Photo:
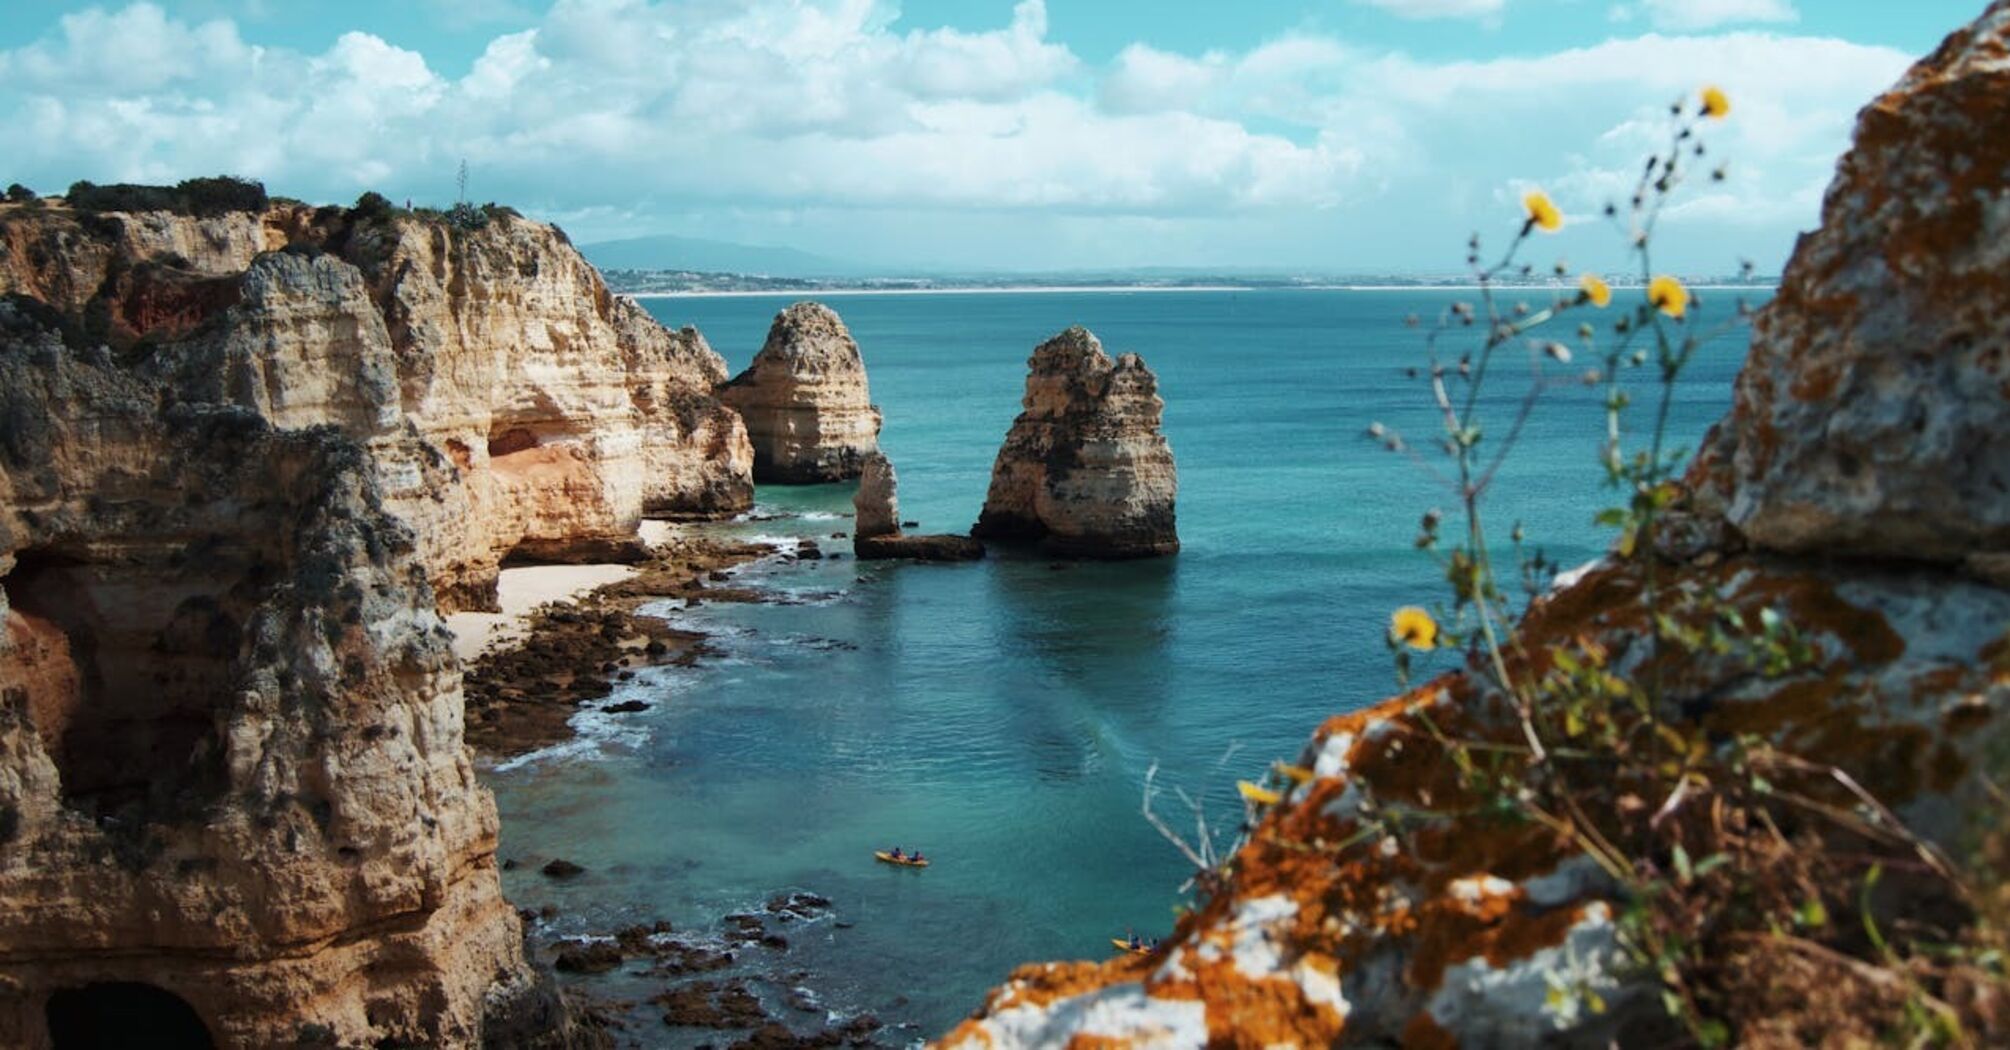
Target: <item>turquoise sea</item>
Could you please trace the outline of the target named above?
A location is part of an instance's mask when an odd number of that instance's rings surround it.
[[[1427,440],[1435,427],[1427,386],[1404,371],[1422,363],[1421,341],[1404,316],[1434,316],[1461,291],[1301,291],[825,296],[859,340],[886,425],[880,441],[899,471],[902,513],[929,531],[963,531],[976,519],[997,447],[1017,410],[1030,349],[1070,323],[1091,327],[1111,353],[1139,351],[1158,375],[1179,476],[1179,556],[1152,562],[1065,565],[1009,551],[969,566],[861,564],[848,558],[849,485],[760,489],[757,520],[708,527],[730,535],[816,538],[843,559],[755,565],[741,575],[785,594],[785,604],[703,606],[670,615],[711,632],[722,655],[693,669],[647,672],[626,694],[660,702],[646,713],[599,719],[594,743],[490,772],[502,812],[506,891],[518,906],[559,908],[537,935],[596,932],[660,917],[701,938],[730,914],[794,889],[834,900],[834,915],[788,929],[789,950],[739,953],[778,1015],[808,1024],[816,1015],[780,1004],[791,987],[840,1016],[866,1010],[894,1025],[889,1042],[939,1034],[981,1003],[984,992],[1021,961],[1107,956],[1110,936],[1167,932],[1187,866],[1139,815],[1146,770],[1207,800],[1214,825],[1231,835],[1241,811],[1232,784],[1296,753],[1323,718],[1383,699],[1395,685],[1383,637],[1392,607],[1441,597],[1442,579],[1411,543],[1421,513],[1454,502],[1423,468],[1362,436],[1374,420]],[[1608,539],[1590,519],[1615,498],[1598,485],[1599,395],[1564,383],[1533,414],[1490,502],[1502,535],[1513,520],[1565,567],[1590,559]],[[737,372],[760,346],[771,317],[793,296],[648,300],[647,309],[671,326],[696,324]],[[1744,342],[1735,336],[1705,349],[1685,378],[1670,421],[1676,443],[1692,447],[1727,406]],[[1486,399],[1492,434],[1504,432],[1528,386],[1525,356],[1498,365]],[[646,1046],[725,1042],[719,1034],[654,1026],[628,1033]],[[873,863],[870,852],[894,844],[924,849],[936,863],[920,873]],[[639,996],[663,984],[631,973],[583,979],[600,990]],[[586,865],[586,875],[556,884],[534,870],[555,855]],[[1704,293],[1719,318],[1736,293]],[[1165,811],[1183,829],[1193,820],[1171,799]]]

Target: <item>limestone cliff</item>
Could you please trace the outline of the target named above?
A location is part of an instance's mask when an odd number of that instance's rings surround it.
[[[765,483],[801,484],[842,480],[859,476],[865,456],[875,450],[882,420],[879,410],[871,403],[864,364],[857,344],[836,313],[818,302],[799,302],[777,313],[764,344],[747,369],[719,388],[719,399],[741,412],[754,450],[754,480]]]
[[[1110,360],[1093,334],[1075,326],[1040,345],[1031,356],[1022,412],[1014,422],[996,459],[986,501],[972,534],[981,539],[1035,543],[1053,554],[1076,557],[1127,558],[1172,554],[1179,549],[1175,520],[1176,472],[1171,450],[1159,429],[1163,409],[1155,376],[1134,353]]]
[[[694,330],[669,333],[630,301],[616,298],[558,230],[495,208],[474,228],[392,211],[279,204],[265,212],[208,216],[79,212],[63,207],[0,207],[0,295],[21,295],[51,310],[73,344],[100,342],[126,355],[189,342],[214,351],[192,356],[188,395],[251,408],[278,427],[330,424],[369,446],[386,506],[415,529],[420,554],[443,608],[483,607],[492,601],[496,569],[504,558],[602,559],[632,550],[642,514],[707,516],[732,513],[750,506],[752,453],[739,418],[710,395],[725,367]],[[421,485],[435,459],[446,464],[443,482]]]
[[[454,470],[410,431],[373,434],[374,451],[333,425],[288,429],[273,418],[366,401],[396,373],[348,361],[313,392],[260,381],[241,354],[261,341],[248,317],[197,340],[121,349],[66,341],[62,314],[33,299],[0,299],[0,1045],[38,1047],[81,1026],[129,1045],[177,1045],[206,1033],[221,1045],[561,1045],[572,1038],[553,997],[524,960],[518,920],[501,896],[494,858],[497,816],[463,745],[460,679],[410,527],[387,511],[376,453],[394,451],[413,467],[412,489],[449,487]],[[332,325],[306,292],[349,293],[358,275],[330,258],[265,256],[232,285],[275,328],[319,327],[296,353],[343,353],[358,314]],[[235,403],[208,398],[205,382],[238,383]]]
[[[1825,204],[1821,230],[1800,243],[1779,294],[1760,317],[1733,409],[1690,476],[1682,523],[1660,552],[1610,558],[1536,604],[1520,627],[1510,672],[1538,678],[1599,653],[1621,674],[1662,674],[1686,721],[1724,748],[1747,734],[1841,769],[1950,852],[2002,845],[1986,774],[2000,780],[2010,733],[2010,593],[2001,588],[2010,369],[2010,292],[2003,257],[2010,206],[2010,2],[2000,0],[1868,108]],[[1321,726],[1297,762],[1310,773],[1263,816],[1217,892],[1149,959],[1023,966],[946,1046],[1143,1045],[1595,1046],[1685,1044],[1687,1034],[1661,1009],[1659,981],[1628,966],[1616,938],[1623,909],[1614,881],[1557,833],[1535,821],[1492,818],[1448,750],[1448,739],[1518,744],[1513,715],[1480,673],[1461,672]],[[1906,1008],[1906,996],[1802,938],[1778,934],[1708,943],[1707,961],[1742,994],[1728,1036],[1736,1045],[1872,1045]],[[1754,624],[1771,609],[1805,633],[1813,660],[1772,678],[1722,654],[1659,663],[1646,597],[1651,557],[1661,593],[1712,595],[1716,615]],[[1724,810],[1614,792],[1587,803],[1589,822],[1632,807],[1673,836],[1743,834],[1711,825]],[[2010,1035],[1985,981],[1953,995],[1975,1045],[2001,1045]],[[1706,879],[1663,854],[1669,881]],[[1913,898],[1893,890],[1876,908],[1904,908]]]

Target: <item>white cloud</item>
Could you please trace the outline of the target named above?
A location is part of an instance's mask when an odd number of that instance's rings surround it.
[[[1676,222],[1770,225],[1784,249],[1787,231],[1808,220],[1857,109],[1904,70],[1907,57],[1887,48],[1764,32],[1636,36],[1568,50],[1485,61],[1423,60],[1300,30],[1244,50],[1185,54],[1132,43],[1105,67],[1091,66],[1050,36],[1044,4],[1025,0],[992,29],[906,29],[885,0],[559,0],[533,27],[494,37],[463,76],[447,77],[423,55],[355,31],[313,56],[247,43],[231,21],[184,22],[147,3],[67,15],[46,38],[0,55],[0,151],[13,178],[54,191],[73,179],[162,181],[221,171],[257,176],[287,195],[346,201],[367,188],[422,201],[448,199],[461,157],[473,168],[471,193],[599,226],[587,238],[665,229],[671,216],[721,216],[705,235],[773,240],[792,216],[855,216],[852,237],[871,236],[894,214],[930,215],[912,236],[961,243],[945,216],[963,214],[964,230],[1067,232],[1067,245],[1095,244],[1094,228],[1197,251],[1243,235],[1312,241],[1310,215],[1338,225],[1320,235],[1358,234],[1357,252],[1398,251],[1424,238],[1452,245],[1513,206],[1514,186],[1544,184],[1568,212],[1586,215],[1629,188],[1641,156],[1662,143],[1666,103],[1712,81],[1732,94],[1734,119],[1711,129],[1711,155],[1732,158],[1736,177],[1671,215]],[[1501,0],[1429,0],[1408,10],[1485,15]],[[758,220],[769,229],[741,234],[726,223]],[[1732,0],[1689,0],[1699,10],[1723,11]]]
[[[1734,24],[1753,23],[1793,23],[1800,17],[1791,0],[1640,0],[1639,7],[1655,28],[1673,31],[1701,31]]]
[[[1504,9],[1506,0],[1355,0],[1355,2],[1378,8],[1407,19],[1479,18],[1497,15]]]

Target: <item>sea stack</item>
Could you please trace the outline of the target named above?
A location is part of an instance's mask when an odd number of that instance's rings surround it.
[[[2010,234],[2010,0],[2000,0],[1860,112],[1854,141],[1825,197],[1821,229],[1802,237],[1775,296],[1760,315],[1731,409],[1683,480],[1655,549],[1613,554],[1537,601],[1508,644],[1503,674],[1534,681],[1569,653],[1607,654],[1628,674],[1662,659],[1681,669],[1671,733],[1703,732],[1716,763],[1762,739],[1823,780],[1889,807],[1911,848],[1959,871],[1979,871],[2000,900],[2001,766],[2010,746],[2006,667],[2005,406],[2010,389],[2010,288],[2001,263]],[[1310,775],[1267,808],[1207,902],[1149,961],[1021,965],[976,1016],[937,1044],[952,1050],[1000,1050],[1192,1033],[1166,1042],[1200,1046],[1224,1032],[1294,1046],[1633,1046],[1669,1041],[1661,975],[1635,963],[1622,914],[1637,904],[1572,837],[1498,820],[1456,773],[1452,736],[1509,755],[1521,750],[1527,722],[1486,674],[1456,669],[1396,697],[1325,720],[1296,760]],[[1714,932],[1709,965],[1751,984],[1736,1002],[1712,1001],[1727,1045],[1868,1043],[1905,1000],[1886,994],[1885,972],[1799,937]],[[1786,615],[1811,656],[1783,674],[1756,675],[1745,656],[1647,649],[1645,642],[1768,614]],[[1902,929],[1905,907],[1967,908],[1905,891],[1869,893],[1867,878],[1849,925]],[[1734,929],[1751,882],[1702,890],[1682,905]],[[1573,805],[1600,814],[1638,803],[1626,779],[1585,779]],[[1724,827],[1741,804],[1690,807],[1677,798],[1654,816]],[[1957,996],[1945,1016],[1997,1046],[2002,1028]],[[1599,1009],[1546,1008],[1547,988],[1598,988]],[[1823,847],[1816,832],[1793,841],[1795,870],[1816,870]],[[1384,834],[1390,812],[1434,813],[1400,838]],[[1226,966],[1221,945],[1264,945]],[[1705,604],[1668,601],[1680,593],[1708,594]],[[1400,886],[1401,908],[1382,904]]]
[[[865,457],[858,490],[854,496],[855,521],[853,538],[855,555],[862,560],[908,559],[938,561],[962,561],[982,558],[986,549],[976,540],[962,535],[926,535],[906,536],[901,533],[897,497],[897,476],[889,459],[876,449]]]
[[[1112,360],[1092,333],[1076,325],[1039,346],[1031,356],[1022,411],[1013,424],[996,459],[987,498],[972,535],[981,539],[1038,544],[1045,552],[1066,557],[1121,559],[1167,555],[1179,551],[1175,517],[1176,467],[1160,426],[1163,407],[1155,376],[1135,353]]]
[[[882,415],[871,402],[861,351],[837,314],[820,303],[804,301],[777,313],[764,345],[746,370],[718,388],[718,397],[742,415],[754,450],[753,472],[756,483],[813,484],[859,477],[866,455],[876,450]]]

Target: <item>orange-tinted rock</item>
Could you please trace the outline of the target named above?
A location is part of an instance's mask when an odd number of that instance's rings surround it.
[[[1801,242],[1782,291],[1761,321],[1735,408],[1691,478],[1680,538],[1664,544],[1652,610],[1641,557],[1608,559],[1532,605],[1508,651],[1509,672],[1524,681],[1551,671],[1559,651],[1598,652],[1612,671],[1661,682],[1664,701],[1712,742],[1754,735],[1810,762],[1836,766],[1897,812],[1913,831],[1957,853],[1991,830],[2001,808],[1977,768],[2001,773],[2010,745],[2010,590],[1974,579],[1977,557],[2000,555],[2009,516],[2004,317],[2010,316],[2010,0],[2000,0],[1868,110],[1827,202],[1824,229]],[[1477,678],[1455,673],[1321,727],[1296,763],[1311,774],[1265,812],[1219,890],[1148,960],[1022,966],[943,1046],[1007,1048],[1069,1043],[1175,1046],[1533,1046],[1680,1045],[1686,1039],[1617,939],[1618,891],[1604,871],[1543,823],[1490,817],[1443,743],[1455,739],[1513,754],[1523,738],[1510,706]],[[1691,630],[1728,614],[1755,624],[1762,609],[1779,613],[1811,648],[1812,660],[1775,676],[1757,674],[1740,654],[1656,649],[1651,615],[1671,615]],[[1763,951],[1722,963],[1773,979]],[[1684,606],[1668,597],[1682,587],[1713,596],[1715,607]],[[1627,800],[1590,796],[1591,821],[1603,819]],[[1874,1033],[1901,1008],[1893,998],[1890,1017],[1852,1018]]]
[[[736,513],[752,504],[752,453],[739,417],[710,394],[725,366],[694,330],[670,333],[631,301],[616,298],[558,230],[498,210],[476,230],[418,217],[281,204],[265,212],[196,217],[159,213],[80,214],[59,205],[31,209],[0,204],[0,293],[16,292],[47,308],[72,344],[126,349],[144,339],[160,353],[187,356],[177,343],[224,349],[188,358],[187,395],[249,406],[283,428],[332,424],[371,447],[386,506],[412,526],[443,609],[486,606],[502,559],[596,560],[635,552],[641,516],[707,517]],[[449,465],[444,482],[419,484],[437,464]]]
[[[1172,453],[1159,427],[1163,410],[1155,376],[1135,353],[1111,361],[1092,332],[1074,326],[1036,348],[1031,358],[1023,403],[996,459],[985,503],[972,533],[976,538],[1035,544],[1054,554],[1071,557],[1126,558],[1173,554],[1179,549],[1175,510],[1177,479]]]
[[[1949,562],[2010,557],[2010,327],[2004,320],[2010,284],[2010,63],[2005,56],[2010,8],[1999,2],[1862,111],[1851,148],[1825,198],[1821,228],[1801,240],[1773,302],[1761,313],[1718,454],[1734,467],[1728,493],[1730,521],[1755,543],[1772,549]]]

